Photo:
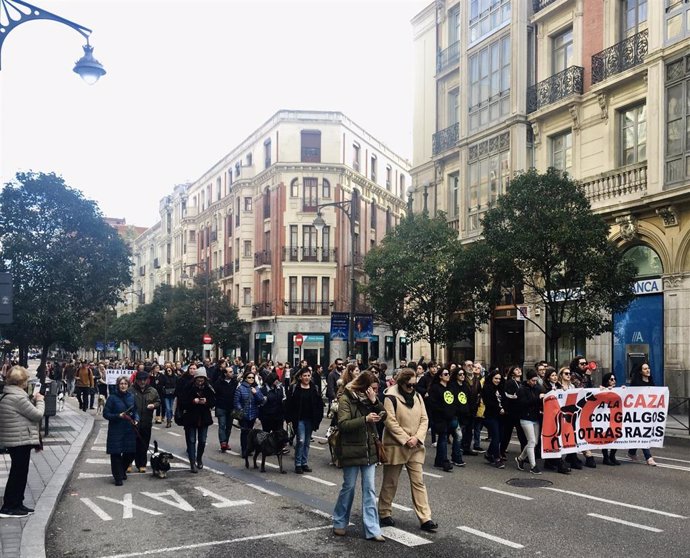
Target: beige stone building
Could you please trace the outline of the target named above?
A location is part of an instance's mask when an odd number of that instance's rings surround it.
[[[340,112],[283,110],[275,114],[193,183],[179,185],[159,203],[160,221],[137,239],[133,257],[133,293],[128,295],[127,310],[132,312],[140,302],[151,302],[156,285],[190,283],[195,275],[209,271],[210,280],[219,284],[231,303],[237,307],[241,318],[249,323],[248,345],[231,350],[247,359],[306,360],[327,365],[337,356],[346,356],[346,341],[329,339],[332,312],[349,312],[351,301],[350,262],[354,255],[355,280],[363,280],[362,258],[397,223],[406,208],[404,192],[410,183],[409,163]],[[404,339],[393,339],[389,330],[376,323],[372,337],[356,342],[356,351],[365,360],[371,357],[392,361],[393,351],[406,351]],[[354,211],[354,241],[347,212],[332,206],[321,209],[326,224],[320,231],[314,223],[319,205],[342,202],[349,211],[354,190],[357,194]],[[371,311],[359,297],[355,309],[363,314]],[[302,346],[295,344],[295,335],[302,334]]]
[[[675,395],[687,396],[690,391],[690,327],[688,308],[690,301],[689,221],[690,135],[690,4],[679,0],[470,0],[433,2],[414,19],[416,83],[412,191],[415,209],[444,210],[462,240],[471,242],[480,232],[479,218],[508,186],[513,172],[533,166],[544,171],[549,165],[566,170],[583,183],[593,208],[610,222],[612,239],[639,265],[638,295],[628,311],[614,317],[614,332],[590,340],[565,337],[559,350],[559,364],[580,353],[598,362],[601,370],[614,370],[620,382],[626,379],[632,366],[647,357],[657,382],[667,384]],[[483,332],[476,334],[474,342],[448,348],[449,359],[472,358],[499,365],[516,362],[529,366],[545,356],[545,337],[533,324],[518,319],[514,302],[520,301],[520,293],[510,293]],[[539,306],[527,309],[534,321],[544,320]]]

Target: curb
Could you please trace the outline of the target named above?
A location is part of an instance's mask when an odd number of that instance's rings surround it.
[[[690,447],[690,436],[684,435],[686,436],[680,435],[672,435],[666,434],[664,441],[666,443],[663,445],[673,446]]]
[[[20,557],[42,558],[46,556],[45,547],[46,529],[55,511],[56,505],[72,472],[75,463],[82,450],[86,440],[91,435],[95,422],[94,417],[88,414],[87,419],[81,431],[68,451],[65,458],[54,473],[35,505],[36,511],[29,519],[22,529],[20,552]]]

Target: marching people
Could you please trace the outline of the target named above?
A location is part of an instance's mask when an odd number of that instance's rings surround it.
[[[649,363],[645,362],[636,367],[633,371],[630,386],[633,387],[652,387],[655,385],[651,375],[651,369]],[[657,466],[649,448],[642,448],[642,452],[648,466]],[[638,461],[637,449],[630,449],[628,452],[628,457],[634,462]]]
[[[103,418],[109,420],[106,445],[106,452],[110,455],[111,471],[117,486],[122,486],[127,477],[126,472],[135,457],[136,449],[136,435],[135,430],[139,417],[137,413],[134,396],[130,391],[130,379],[126,376],[119,376],[116,382],[117,389],[108,397],[103,410]]]
[[[616,456],[617,450],[615,449],[602,449],[603,459],[603,465],[616,466],[621,464],[621,462],[617,460]],[[614,373],[610,372],[603,375],[601,389],[612,389],[616,387],[616,378]]]
[[[23,505],[29,470],[31,449],[42,450],[39,430],[45,408],[44,397],[37,391],[30,397],[27,392],[29,374],[25,367],[14,365],[6,374],[3,391],[0,395],[0,446],[7,448],[11,461],[10,469],[5,488],[3,503],[0,512],[1,518],[26,517],[35,511]]]
[[[264,398],[264,402],[259,411],[259,417],[262,426],[262,430],[266,432],[271,432],[275,430],[282,429],[285,421],[285,411],[284,407],[286,398],[283,386],[276,372],[272,372],[267,376],[265,384],[260,388]]]
[[[551,391],[563,389],[559,381],[559,374],[556,369],[550,366],[547,366],[545,371],[544,384],[541,389],[545,394]],[[558,473],[565,474],[569,474],[571,470],[563,456],[559,458],[550,458],[544,459],[544,469],[557,470]]]
[[[262,394],[256,383],[255,372],[252,372],[250,367],[243,377],[235,392],[233,407],[233,418],[237,418],[241,430],[240,434],[241,454],[242,458],[247,457],[247,444],[249,431],[253,429],[255,423],[258,416],[258,410],[264,399]]]
[[[164,373],[160,376],[159,383],[159,390],[164,407],[166,423],[166,428],[170,428],[172,424],[173,413],[175,394],[178,378],[173,369],[172,364],[168,362],[166,363]]]
[[[191,472],[196,473],[204,467],[202,459],[206,444],[208,428],[213,422],[211,410],[215,405],[215,393],[207,379],[207,374],[205,370],[196,370],[193,382],[181,391],[178,403],[181,407],[182,415],[181,419],[185,432],[186,446]]]
[[[218,420],[218,435],[221,452],[225,452],[231,449],[229,442],[233,424],[232,413],[235,395],[238,383],[236,375],[232,366],[222,368],[223,376],[218,378],[213,385],[216,395],[215,415]]]
[[[493,369],[486,377],[481,396],[485,406],[484,415],[484,423],[487,428],[491,439],[489,447],[485,453],[485,458],[495,467],[501,469],[506,468],[500,456],[501,434],[501,420],[505,413],[503,406],[504,395],[503,388],[503,379],[502,375],[498,369]]]
[[[323,401],[317,387],[311,382],[312,373],[309,367],[303,367],[294,375],[295,383],[290,386],[287,396],[286,409],[287,420],[291,423],[296,434],[295,457],[295,473],[300,474],[313,471],[308,464],[310,441],[313,432],[318,429],[323,416]]]
[[[453,445],[452,444],[451,462],[454,466],[461,467],[465,466],[465,462],[463,459],[463,439],[465,428],[472,423],[470,403],[470,391],[469,386],[465,381],[466,372],[463,368],[455,367],[452,371],[450,377],[450,382],[451,390],[455,397],[455,415],[451,430]]]
[[[454,429],[456,414],[455,394],[449,386],[450,378],[449,371],[444,368],[434,376],[428,390],[428,409],[431,416],[432,430],[438,437],[434,466],[442,469],[446,472],[451,472],[454,468],[447,456],[448,437]],[[457,456],[457,452],[460,452],[460,443],[454,435],[452,451],[458,462],[462,458]]]
[[[520,455],[515,458],[518,469],[524,470],[524,462],[528,460],[530,468],[529,471],[533,474],[542,474],[536,462],[535,449],[540,433],[540,416],[542,412],[542,404],[541,400],[544,395],[543,391],[538,382],[538,373],[534,370],[529,370],[527,374],[527,379],[519,388],[517,394],[517,409],[520,419],[520,426],[523,431],[526,438],[527,442]]]
[[[343,483],[333,513],[333,533],[337,536],[344,536],[349,522],[358,474],[362,474],[362,515],[365,539],[384,543],[380,526],[376,500],[375,481],[375,470],[378,459],[377,445],[378,437],[375,424],[387,417],[384,407],[377,397],[378,379],[371,373],[366,371],[345,386],[344,391],[338,402],[338,424],[342,447]]]
[[[89,409],[89,396],[91,391],[94,387],[94,378],[92,370],[85,361],[82,361],[80,366],[77,371],[75,376],[76,380],[77,398],[79,403],[80,409],[85,412]]]
[[[409,478],[413,506],[422,530],[434,533],[439,526],[432,520],[427,492],[422,471],[425,458],[424,438],[428,429],[428,418],[422,397],[417,393],[415,372],[409,368],[402,368],[396,378],[396,383],[385,391],[384,408],[386,415],[383,442],[388,460],[383,466],[383,478],[378,503],[378,510],[381,526],[394,526],[395,522],[392,517],[392,504],[396,494],[401,471],[404,465]]]
[[[336,358],[333,366],[329,372],[327,378],[327,393],[326,391],[328,402],[328,412],[330,412],[332,403],[337,398],[338,386],[338,382],[344,369],[344,364],[342,358]]]
[[[139,417],[139,422],[137,426],[136,446],[135,455],[135,465],[140,473],[146,472],[147,454],[149,445],[154,414],[156,409],[160,407],[160,399],[158,391],[149,383],[149,373],[145,371],[137,372],[134,384],[130,389],[134,396],[136,412]]]
[[[520,412],[518,408],[517,397],[517,393],[522,384],[522,369],[518,366],[511,366],[508,370],[507,376],[504,385],[504,393],[503,406],[505,413],[502,417],[502,438],[500,450],[501,458],[505,461],[508,446],[512,436],[513,429],[515,429],[520,445],[521,452],[525,448],[527,441],[525,434],[520,425]]]

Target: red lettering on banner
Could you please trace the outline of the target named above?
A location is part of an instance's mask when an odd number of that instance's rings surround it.
[[[602,431],[601,427],[593,428],[591,419],[596,410],[600,405],[605,404],[610,408],[617,408],[620,404],[620,398],[618,394],[610,391],[605,391],[596,394],[592,400],[588,400],[583,409],[579,426],[580,432],[584,434],[583,439],[588,443],[601,445],[615,441],[619,437],[615,435],[620,432],[620,428],[622,425],[622,413],[608,413],[609,417],[609,427]]]
[[[640,394],[627,394],[624,399],[624,404],[626,408],[665,408],[666,404],[664,395],[638,393]]]

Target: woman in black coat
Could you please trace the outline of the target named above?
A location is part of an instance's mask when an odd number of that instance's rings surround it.
[[[311,381],[312,374],[308,367],[304,367],[295,375],[295,383],[290,386],[286,406],[286,420],[292,423],[293,428],[297,435],[297,441],[295,447],[295,473],[300,474],[313,471],[308,465],[309,447],[310,439],[313,432],[317,430],[323,417],[323,401],[317,388]]]
[[[207,375],[204,370],[196,370],[193,382],[181,390],[178,404],[181,404],[182,420],[185,432],[188,457],[192,473],[197,473],[199,469],[203,469],[202,457],[205,449],[208,428],[213,422],[211,410],[215,405],[215,392],[208,382]]]
[[[139,419],[136,409],[134,395],[129,391],[130,383],[128,376],[120,376],[116,382],[116,389],[107,400],[104,406],[103,418],[109,421],[107,434],[106,451],[110,455],[111,465],[111,470],[117,486],[122,486],[127,477],[125,472],[134,459],[136,451],[136,436],[135,427]]]
[[[645,362],[640,365],[633,371],[630,386],[633,387],[652,387],[655,385],[651,374],[651,369],[649,363]],[[642,448],[642,452],[647,465],[653,466],[657,465],[653,457],[649,448]],[[638,461],[637,453],[637,449],[630,449],[628,452],[628,456],[631,461]]]
[[[505,415],[505,411],[503,407],[504,394],[503,387],[503,379],[499,370],[495,369],[486,377],[481,396],[485,406],[484,419],[484,423],[489,433],[491,440],[490,445],[485,453],[485,457],[494,467],[502,469],[506,467],[500,457],[501,427],[501,418]]]
[[[448,370],[444,368],[434,377],[428,390],[427,405],[431,415],[432,430],[438,435],[434,466],[442,469],[447,472],[452,471],[453,467],[447,455],[448,435],[452,433],[457,425],[455,399],[457,391],[449,385],[450,379]],[[454,445],[459,451],[459,440],[456,446],[454,437]]]
[[[285,419],[284,404],[285,394],[282,383],[275,372],[271,372],[267,377],[265,383],[260,389],[264,396],[264,403],[259,409],[259,416],[261,423],[263,432],[269,432],[283,428]]]

